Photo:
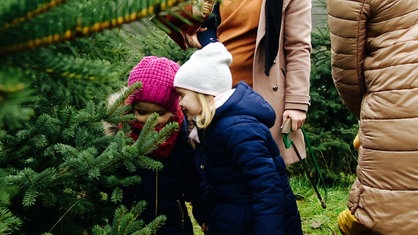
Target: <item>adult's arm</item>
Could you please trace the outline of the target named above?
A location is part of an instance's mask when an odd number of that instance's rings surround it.
[[[335,86],[348,110],[358,117],[360,114],[360,108],[363,95],[364,82],[363,65],[365,55],[366,35],[366,27],[368,7],[364,0],[328,0],[327,4],[328,14],[328,21],[330,29],[331,44],[332,72],[332,76]]]
[[[291,0],[284,10],[283,26],[282,31],[284,37],[283,40],[283,45],[286,67],[285,76],[286,74],[285,87],[285,110],[296,110],[307,111],[310,103],[309,88],[310,90],[310,76],[311,62],[310,58],[311,48],[311,0]]]

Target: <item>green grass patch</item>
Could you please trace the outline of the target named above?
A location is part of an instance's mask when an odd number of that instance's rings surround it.
[[[346,204],[348,199],[348,195],[351,185],[338,185],[324,189],[320,187],[318,188],[321,196],[324,200],[327,208],[322,208],[321,203],[316,194],[313,187],[305,177],[291,177],[290,182],[291,186],[297,199],[298,208],[301,216],[303,230],[305,235],[325,235],[329,234],[332,235],[341,234],[338,228],[337,221],[338,214],[346,208]]]

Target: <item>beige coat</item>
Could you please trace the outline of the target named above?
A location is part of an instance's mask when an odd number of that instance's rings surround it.
[[[327,0],[332,52],[332,75],[336,86],[347,108],[359,117],[360,123],[359,135],[361,144],[358,157],[357,178],[351,189],[348,207],[360,222],[379,234],[416,234],[418,230],[418,2],[414,0]]]
[[[261,94],[273,107],[276,111],[276,120],[275,124],[271,129],[273,136],[278,144],[286,163],[289,164],[299,161],[293,148],[285,149],[282,138],[281,131],[282,116],[284,109],[295,109],[307,111],[310,103],[309,89],[310,85],[310,65],[311,40],[310,36],[311,32],[311,0],[283,0],[283,10],[279,52],[275,63],[272,67],[268,78],[264,73],[264,65],[265,47],[261,41],[265,33],[265,15],[264,10],[261,11],[258,30],[253,73],[253,89]],[[303,159],[306,157],[306,151],[302,133],[300,129],[298,132],[292,133],[291,137],[294,141]],[[261,9],[264,9],[265,0],[263,0]]]

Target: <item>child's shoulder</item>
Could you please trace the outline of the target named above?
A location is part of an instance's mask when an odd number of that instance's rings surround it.
[[[228,116],[219,120],[219,122],[217,122],[216,127],[217,131],[223,132],[229,134],[234,134],[240,135],[240,133],[250,133],[248,134],[259,132],[263,130],[269,130],[266,125],[265,125],[259,121],[256,117],[249,115],[237,115],[233,116]]]

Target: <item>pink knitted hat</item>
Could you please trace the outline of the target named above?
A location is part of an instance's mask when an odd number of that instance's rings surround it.
[[[137,82],[142,82],[142,87],[140,90],[134,91],[132,95],[127,99],[127,104],[133,104],[137,102],[148,102],[160,105],[172,112],[176,111],[178,106],[179,98],[175,89],[173,86],[173,81],[176,73],[180,66],[175,62],[164,57],[146,56],[136,65],[130,73],[128,81],[128,87]]]

